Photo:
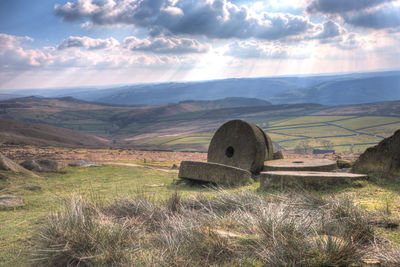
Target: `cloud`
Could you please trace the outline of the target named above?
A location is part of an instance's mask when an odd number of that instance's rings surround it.
[[[360,48],[362,45],[364,43],[356,33],[350,33],[346,35],[345,35],[341,41],[337,43],[337,46],[342,49],[347,50],[352,50],[358,48]]]
[[[335,14],[339,14],[351,11],[358,11],[377,6],[386,3],[394,1],[395,0],[312,0],[305,10],[309,13],[316,13]]]
[[[276,60],[288,59],[295,60],[301,60],[310,57],[310,55],[302,49],[306,47],[304,44],[297,44],[293,46],[287,45],[282,43],[278,41],[274,42],[267,42],[256,40],[251,40],[249,41],[236,41],[225,46],[225,51],[223,55],[245,60],[247,59],[254,60],[269,60],[269,62]]]
[[[98,5],[92,4],[92,1],[81,0],[77,0],[77,2],[75,3],[67,2],[65,5],[61,6],[58,4],[55,5],[55,10],[56,14],[62,16],[64,20],[69,21],[73,21],[81,18],[82,17],[87,16],[92,13],[96,12],[97,6]],[[108,2],[103,5],[110,7],[113,5],[113,1],[106,1]]]
[[[4,51],[7,50],[12,49],[17,46],[20,46],[22,42],[33,42],[33,39],[27,36],[16,36],[0,33],[0,51]]]
[[[24,43],[29,42],[33,42],[32,38],[25,36],[16,36],[5,34],[0,34],[0,70],[13,69],[22,69],[26,68],[40,66],[52,58],[44,49],[44,51],[32,49],[25,49],[23,46]]]
[[[342,18],[348,24],[359,27],[375,29],[384,29],[400,27],[400,2],[397,0],[313,0],[305,10],[310,13],[335,14]]]
[[[345,30],[337,23],[331,20],[324,22],[322,26],[322,31],[321,31],[314,36],[315,39],[321,39],[323,40],[327,39],[331,39],[340,36],[345,33]]]
[[[257,58],[258,59],[279,59],[286,58],[289,56],[287,52],[284,47],[278,44],[265,44],[261,42],[252,40],[254,41],[248,41],[234,42],[228,45],[228,49],[225,53],[225,55],[236,57],[236,58],[251,59]]]
[[[91,50],[104,49],[115,47],[119,45],[119,42],[113,38],[103,39],[94,39],[89,37],[83,36],[85,37],[79,37],[71,36],[66,39],[62,41],[60,45],[58,45],[57,49],[61,50],[69,48],[83,48]]]
[[[24,43],[30,43],[34,40],[29,37],[23,37],[4,34],[0,34],[0,71],[15,69],[44,69],[48,70],[55,69],[71,68],[90,69],[105,69],[138,67],[151,68],[157,68],[175,65],[184,66],[193,65],[196,61],[197,54],[206,52],[210,49],[210,45],[206,44],[202,44],[195,40],[184,38],[153,38],[139,39],[133,36],[128,37],[121,43],[112,38],[102,39],[96,39],[85,36],[79,37],[75,36],[71,36],[65,39],[57,46],[32,49],[25,47]]]
[[[400,27],[400,7],[388,5],[383,7],[379,9],[369,10],[363,11],[357,14],[349,15],[345,14],[343,17],[346,22],[355,26],[367,28],[378,29],[393,28]]]
[[[179,54],[198,53],[202,53],[206,52],[210,49],[210,45],[206,44],[200,44],[197,40],[186,38],[153,38],[139,39],[133,36],[125,38],[123,45],[132,51],[138,51],[149,52],[159,54]]]
[[[89,0],[78,0],[74,2],[68,2],[64,5],[55,5],[55,13],[59,16],[68,21],[83,20],[87,19],[94,25],[106,25],[125,24],[147,29],[151,35],[177,35],[181,34],[192,35],[203,35],[210,38],[217,38],[221,39],[234,38],[244,39],[253,38],[268,40],[276,40],[303,34],[314,27],[307,17],[288,14],[262,12],[257,15],[244,6],[239,7],[226,0],[182,0],[178,1],[164,0],[107,0],[96,2]]]
[[[353,49],[360,48],[362,43],[360,36],[356,33],[350,32],[350,33],[338,23],[331,20],[327,20],[322,25],[318,25],[318,29],[317,33],[310,36],[307,36],[303,39],[308,40],[318,40],[320,44],[327,44],[332,47],[336,47],[342,49],[349,50]]]

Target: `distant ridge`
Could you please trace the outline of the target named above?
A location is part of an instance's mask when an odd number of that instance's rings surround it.
[[[354,104],[400,100],[400,71],[390,71],[388,72],[366,73],[360,73],[337,75],[294,77],[248,78],[195,82],[149,84],[128,86],[73,94],[76,98],[99,102],[119,104],[131,104],[160,105],[170,103],[176,103],[187,100],[213,100],[231,97],[255,98],[265,100],[277,104],[315,103],[326,105],[337,105]]]
[[[3,119],[0,119],[0,143],[4,144],[25,145],[42,145],[76,147],[104,147],[108,146],[110,142],[108,140],[96,136],[67,129],[43,124],[35,124]]]
[[[199,101],[215,100],[234,97],[255,98],[268,101],[274,104],[316,103],[330,106],[367,103],[400,100],[400,71],[384,71],[378,72],[351,73],[347,74],[286,76],[259,78],[234,78],[219,80],[188,82],[173,82],[138,84],[98,89],[92,88],[69,88],[49,90],[43,89],[4,91],[13,94],[38,95],[49,97],[58,97],[69,96],[86,101],[116,105],[163,105],[190,100]]]
[[[367,77],[333,80],[324,82],[307,89],[299,89],[286,91],[271,98],[271,101],[281,103],[318,103],[326,105],[345,105],[367,103],[387,101],[396,100],[400,100],[400,74],[395,73],[394,75],[388,75],[380,77]]]
[[[12,94],[0,94],[0,101],[7,100],[15,98],[23,97],[22,95]]]

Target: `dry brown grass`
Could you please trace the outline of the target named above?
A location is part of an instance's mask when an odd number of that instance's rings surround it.
[[[163,202],[141,195],[131,198],[119,199],[109,204],[97,205],[89,203],[77,198],[67,204],[63,212],[54,215],[36,236],[37,252],[35,262],[42,265],[69,264],[74,266],[81,265],[118,265],[157,266],[337,266],[361,265],[367,258],[373,258],[385,266],[394,266],[400,263],[396,248],[390,243],[378,242],[376,238],[367,213],[354,206],[352,202],[345,198],[323,198],[314,194],[289,192],[276,195],[261,195],[248,191],[232,193],[221,191],[211,198],[199,195],[183,199],[176,193]]]

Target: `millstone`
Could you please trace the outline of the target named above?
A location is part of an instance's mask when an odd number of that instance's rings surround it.
[[[259,178],[260,176],[260,188],[265,189],[269,187],[279,186],[282,187],[301,184],[302,185],[312,185],[333,184],[346,182],[350,180],[366,178],[368,176],[361,174],[346,173],[330,172],[314,172],[306,171],[302,172],[296,171],[270,171],[266,172],[261,172]]]
[[[247,170],[253,173],[257,173],[262,170],[267,151],[267,146],[263,131],[255,125],[241,120],[233,120],[224,124],[217,130],[212,139],[208,151],[208,156],[207,161],[209,162],[232,166]]]
[[[336,162],[331,160],[325,159],[310,159],[306,158],[304,159],[284,159],[268,161],[264,163],[263,171],[317,171],[326,172],[336,170],[337,168]]]
[[[180,167],[179,174],[179,178],[211,182],[222,185],[241,185],[249,183],[251,178],[251,174],[249,171],[234,167],[220,164],[216,163],[203,162],[187,161],[182,161]]]
[[[272,141],[270,137],[258,126],[256,127],[263,133],[264,139],[266,143],[266,150],[265,161],[272,160],[274,159],[274,153]]]

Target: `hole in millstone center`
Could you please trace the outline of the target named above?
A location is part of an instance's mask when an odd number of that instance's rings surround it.
[[[305,162],[302,161],[294,161],[292,163],[300,164]]]
[[[229,158],[233,157],[234,153],[234,148],[231,146],[229,146],[226,150],[226,151],[225,153],[228,158]]]

